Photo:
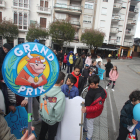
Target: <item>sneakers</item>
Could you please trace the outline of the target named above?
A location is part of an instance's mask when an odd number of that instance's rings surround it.
[[[83,127],[83,132],[87,132],[88,131],[84,128]]]
[[[90,139],[88,139],[87,136],[85,140],[92,140],[92,138]]]
[[[108,86],[106,86],[106,89],[108,89]]]
[[[114,91],[114,89],[112,88],[113,93]]]
[[[134,135],[130,133],[128,135],[128,139],[131,140],[136,140],[135,135]]]
[[[34,125],[36,125],[42,122],[42,119],[40,117],[36,122],[34,119],[33,124]]]

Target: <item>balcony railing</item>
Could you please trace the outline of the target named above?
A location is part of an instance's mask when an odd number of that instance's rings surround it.
[[[114,3],[114,4],[113,8],[116,9],[121,9],[122,5],[121,3]]]
[[[80,22],[78,21],[71,21],[69,22],[73,25],[80,26]]]
[[[127,30],[125,33],[126,36],[134,36],[134,35],[131,31]]]
[[[139,8],[133,8],[135,9],[131,8],[129,10],[130,13],[138,13],[139,12]]]
[[[109,44],[117,44],[117,43],[116,39],[110,39],[108,43]]]
[[[126,46],[130,47],[134,44],[132,42],[124,41],[124,46]]]
[[[51,9],[50,8],[38,6],[38,10],[37,11],[38,13],[51,14]]]
[[[82,11],[82,10],[81,6],[74,6],[70,5],[60,4],[57,3],[57,5],[56,3],[54,7],[57,8],[70,10],[77,11]]]
[[[5,1],[0,1],[0,7],[6,8],[5,7]]]
[[[118,29],[119,28],[113,27],[112,27],[110,31],[110,33],[115,33],[115,34],[119,32]]]
[[[128,19],[127,24],[130,25],[136,25],[136,20],[134,20]]]
[[[119,22],[121,19],[122,18],[118,15],[113,15],[112,17],[112,21],[115,22]]]

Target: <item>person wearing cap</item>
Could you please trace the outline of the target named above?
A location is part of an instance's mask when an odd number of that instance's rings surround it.
[[[1,81],[0,83],[3,95],[4,95],[6,110],[6,114],[10,112],[8,111],[11,111],[15,112],[16,110],[15,106],[16,104],[16,99],[15,95],[6,85],[3,79],[2,74],[2,66],[4,59],[7,54],[12,48],[12,46],[10,44],[6,43],[0,48],[0,81]]]
[[[83,53],[82,52],[81,57],[77,58],[76,63],[75,61],[75,66],[78,66],[80,69],[80,73],[82,73],[82,69],[84,64],[83,60],[85,57],[85,53]]]
[[[90,65],[86,64],[84,69],[82,73],[82,75],[84,78],[84,85],[88,84],[87,83],[87,80],[89,75],[90,69],[89,71],[89,66]]]

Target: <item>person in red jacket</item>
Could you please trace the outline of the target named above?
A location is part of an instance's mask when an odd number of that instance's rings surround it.
[[[67,61],[66,57],[67,59],[67,54],[65,52],[63,62],[63,70],[67,69],[66,68]],[[65,65],[65,69],[64,67]]]
[[[89,89],[85,98],[85,106],[86,107],[82,108],[82,112],[85,113],[86,113],[86,117],[84,125],[84,131],[88,132],[87,133],[87,136],[86,140],[91,140],[92,138],[93,132],[93,128],[94,118],[98,117],[102,112],[104,106],[104,102],[107,97],[107,94],[105,90],[100,86],[99,87],[99,83],[100,79],[98,75],[94,75],[90,76],[88,80],[89,84]]]

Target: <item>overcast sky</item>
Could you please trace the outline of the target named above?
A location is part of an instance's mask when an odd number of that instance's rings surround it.
[[[136,29],[135,38],[137,37],[140,38],[140,13],[139,11],[139,16],[137,25]]]

